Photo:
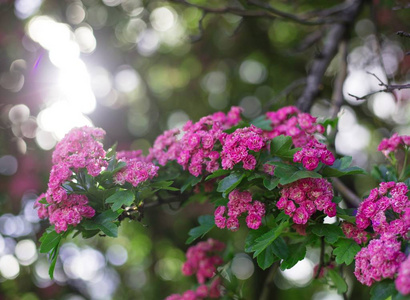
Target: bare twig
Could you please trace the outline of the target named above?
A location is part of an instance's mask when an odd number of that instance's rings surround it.
[[[266,300],[270,299],[269,296],[269,292],[271,287],[273,283],[273,280],[277,271],[279,266],[279,262],[277,260],[271,267],[269,271],[269,273],[265,280],[262,292],[260,297],[259,300]]]
[[[358,207],[362,201],[361,200],[358,196],[345,185],[341,180],[337,178],[332,178],[333,184],[336,190],[338,190],[343,197],[346,202],[355,207]]]
[[[394,90],[409,89],[410,89],[410,84],[404,84],[400,85],[394,84],[387,84],[382,81],[376,74],[370,72],[366,72],[369,74],[374,76],[379,82],[379,86],[383,86],[385,88],[383,89],[377,90],[362,96],[357,96],[349,93],[348,95],[356,99],[357,100],[364,100],[371,96],[372,95],[383,92],[389,93],[393,93]]]
[[[343,85],[347,75],[347,53],[348,55],[347,46],[347,42],[345,39],[340,45],[339,49],[340,55],[339,71],[337,75],[333,89],[332,98],[332,118],[335,118],[340,110],[344,100],[343,93]]]
[[[326,18],[323,18],[315,20],[309,20],[309,18],[305,18],[279,10],[273,7],[267,3],[256,0],[248,0],[248,3],[257,7],[262,8],[268,11],[274,15],[300,24],[307,25],[319,25],[324,24],[331,23],[335,22],[335,20]]]
[[[339,23],[333,24],[329,30],[320,56],[316,57],[314,60],[307,79],[307,84],[303,93],[299,98],[297,102],[298,108],[305,112],[309,110],[313,103],[314,98],[319,94],[323,76],[331,61],[335,55],[339,46],[350,26],[354,21],[362,6],[364,0],[354,0],[353,3],[342,12],[344,21]]]
[[[410,33],[403,31],[399,31],[395,33],[398,35],[398,36],[410,38]]]
[[[322,236],[321,239],[320,257],[319,263],[316,275],[315,274],[315,279],[318,279],[320,275],[320,273],[324,266],[325,247],[325,245],[324,236]]]
[[[195,43],[201,40],[204,33],[203,22],[203,21],[207,14],[207,12],[203,11],[203,13],[198,23],[198,28],[199,32],[198,35],[192,36],[190,38],[191,42]]]
[[[264,17],[274,19],[277,17],[275,15],[267,11],[263,10],[247,10],[236,7],[226,6],[228,7],[217,8],[205,6],[200,5],[191,3],[185,0],[167,0],[170,2],[178,3],[197,8],[207,13],[222,14],[229,13],[240,16],[245,17]]]

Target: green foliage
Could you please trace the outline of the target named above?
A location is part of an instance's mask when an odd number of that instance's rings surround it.
[[[280,135],[271,140],[271,146],[270,150],[272,155],[280,158],[285,160],[289,160],[292,161],[293,159],[293,155],[301,149],[297,148],[291,149],[293,145],[292,138],[289,136]]]
[[[330,269],[326,271],[329,277],[332,281],[336,288],[338,293],[341,294],[345,293],[347,290],[347,286],[346,282],[342,276],[335,270],[334,269]]]
[[[384,300],[392,296],[396,293],[394,282],[391,280],[384,280],[380,282],[376,282],[372,287],[370,291],[370,295],[371,295],[370,299],[373,300]]]
[[[252,251],[254,251],[253,257],[255,258],[256,257],[265,249],[271,244],[272,244],[274,240],[278,238],[282,232],[289,224],[289,220],[286,220],[281,223],[276,227],[273,228],[266,233],[259,237],[255,240],[255,243],[252,248]]]
[[[61,240],[62,236],[55,231],[53,227],[51,227],[47,229],[39,240],[41,244],[39,249],[40,253],[47,253],[57,247]]]
[[[223,193],[224,197],[239,185],[243,179],[244,179],[245,175],[244,173],[234,172],[232,174],[226,177],[219,182],[217,189],[217,191]]]
[[[125,206],[129,206],[134,202],[135,198],[135,194],[130,190],[122,190],[124,191],[119,191],[115,193],[109,197],[105,200],[105,203],[110,204],[112,204],[111,208],[113,211],[117,211],[119,209],[124,205]]]
[[[263,115],[251,121],[250,124],[252,124],[257,127],[264,130],[271,130],[272,128],[271,124],[272,124],[270,120],[268,119]]]
[[[86,220],[82,222],[83,227],[87,230],[95,231],[96,230],[100,230],[105,234],[110,237],[117,237],[118,235],[118,224],[117,219],[121,212],[122,211],[117,211],[107,210],[90,220]]]
[[[333,224],[316,224],[309,227],[311,229],[312,233],[316,234],[318,236],[324,236],[326,242],[332,244],[336,242],[340,237],[344,236],[342,229],[338,226]]]
[[[352,161],[352,157],[348,156],[346,156],[336,160],[332,166],[328,166],[324,167],[322,171],[322,175],[325,177],[339,177],[349,175],[362,174],[366,174],[366,172],[362,169],[358,167],[349,167]]]
[[[281,270],[284,270],[292,268],[298,261],[303,260],[306,254],[306,244],[302,243],[296,243],[298,244],[293,244],[289,245],[289,254],[287,258],[282,261],[281,266],[280,265]]]
[[[279,181],[280,185],[285,185],[296,181],[300,179],[307,178],[321,178],[322,176],[318,173],[311,171],[302,170],[297,167],[293,165],[288,165],[283,163],[279,163],[273,162],[271,163],[277,166],[276,167],[274,171],[274,175],[281,179]]]
[[[187,239],[186,244],[190,244],[197,239],[197,238],[202,237],[206,234],[215,226],[214,217],[215,216],[209,215],[203,215],[198,218],[199,226],[191,229],[188,234],[190,237]]]
[[[350,265],[353,261],[356,254],[360,251],[361,247],[353,240],[345,238],[340,238],[335,244],[336,248],[333,251],[333,253],[336,257],[336,263],[341,264],[345,263],[346,265]]]
[[[270,267],[274,262],[279,260],[279,256],[278,258],[274,253],[273,246],[273,244],[271,244],[265,248],[257,257],[257,262],[259,267],[263,270],[264,270]]]

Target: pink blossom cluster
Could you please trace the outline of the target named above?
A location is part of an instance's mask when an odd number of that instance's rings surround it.
[[[406,295],[410,294],[410,256],[408,256],[406,260],[404,260],[400,266],[398,271],[398,275],[395,281],[395,284],[396,288],[401,294]]]
[[[105,152],[102,144],[100,141],[105,137],[105,131],[99,128],[93,128],[85,126],[80,128],[74,128],[57,144],[52,157],[52,161],[55,165],[63,163],[67,164],[67,166],[75,170],[82,168],[86,168],[89,174],[95,177],[107,166],[107,162],[105,159]]]
[[[182,294],[173,294],[167,297],[165,300],[201,300],[205,298],[209,298],[216,299],[221,297],[221,280],[219,276],[211,281],[210,285],[208,286],[204,284],[198,286],[196,290],[188,290],[186,291]]]
[[[51,170],[47,191],[45,197],[48,203],[47,210],[45,205],[38,202],[34,205],[39,209],[38,214],[40,218],[44,218],[49,217],[51,224],[54,224],[57,232],[66,231],[69,224],[75,226],[80,222],[83,217],[88,218],[94,217],[95,211],[88,204],[88,200],[86,196],[80,195],[69,195],[63,185],[65,183],[70,180],[73,173],[81,169],[86,169],[91,176],[97,176],[107,165],[105,158],[105,152],[101,141],[106,133],[100,128],[91,128],[86,126],[79,128],[74,128],[57,144],[52,158],[53,166]]]
[[[392,152],[393,152],[397,151],[400,146],[405,146],[409,147],[410,145],[410,136],[404,135],[405,136],[400,136],[396,133],[394,133],[390,138],[386,138],[382,140],[378,147],[378,151],[380,151],[386,156],[387,156]]]
[[[366,231],[358,229],[354,224],[347,222],[342,222],[341,225],[342,230],[346,237],[352,239],[358,244],[365,244],[368,240],[368,234]]]
[[[294,106],[288,106],[280,109],[275,112],[267,112],[266,115],[268,119],[272,121],[272,130],[265,133],[268,138],[272,139],[277,136],[284,135],[292,137],[293,144],[297,147],[301,147],[305,145],[314,138],[315,133],[324,133],[324,127],[316,122],[316,118],[307,113],[302,113]]]
[[[222,229],[226,227],[231,231],[235,231],[239,229],[239,222],[238,218],[244,213],[248,213],[246,219],[246,223],[249,229],[257,229],[261,226],[262,218],[265,214],[265,205],[258,201],[252,201],[252,197],[251,193],[247,191],[241,192],[236,189],[230,193],[228,197],[229,199],[227,206],[220,206],[216,209],[214,214],[215,218],[215,223],[217,227]],[[224,216],[226,212],[228,219]]]
[[[236,129],[232,134],[226,134],[221,138],[222,146],[221,157],[223,169],[232,169],[234,165],[242,162],[244,170],[253,170],[257,163],[256,159],[249,151],[259,152],[266,146],[266,139],[263,135],[263,131],[253,125],[249,127]]]
[[[225,250],[225,244],[219,241],[212,239],[208,239],[207,241],[198,243],[198,244],[189,248],[186,254],[187,260],[183,265],[182,272],[185,276],[189,276],[196,274],[197,281],[201,285],[195,290],[188,290],[181,295],[179,294],[174,294],[167,297],[166,300],[198,300],[206,298],[219,298],[221,295],[220,287],[221,285],[221,281],[219,277],[212,279],[216,273],[216,267],[223,263],[223,258],[217,253]],[[211,280],[210,285],[205,285],[208,280]]]
[[[220,157],[219,152],[214,150],[215,144],[220,141],[221,137],[225,135],[222,131],[238,124],[240,120],[241,107],[232,107],[230,111],[226,114],[220,112],[202,118],[197,122],[188,121],[183,128],[184,135],[178,140],[179,130],[173,129],[167,131],[156,139],[148,157],[149,160],[156,160],[160,165],[164,165],[169,161],[177,161],[184,169],[188,169],[191,174],[195,176],[201,175],[204,168],[211,173],[220,168],[218,160]]]
[[[306,224],[311,216],[318,210],[323,212],[330,217],[334,217],[336,214],[336,203],[332,203],[333,195],[333,191],[331,183],[324,179],[320,178],[305,178],[284,186],[281,191],[281,197],[277,203],[277,207],[282,210],[288,215],[293,218],[293,222],[297,224]]]
[[[122,161],[126,163],[126,166],[114,175],[114,182],[119,185],[123,185],[125,182],[129,182],[135,187],[139,184],[153,178],[158,175],[159,166],[155,166],[152,162],[146,161],[146,158],[142,156],[142,151],[120,151],[117,153],[117,157],[120,162]]]
[[[34,206],[38,209],[38,214],[41,219],[49,217],[50,223],[55,225],[55,229],[57,233],[67,230],[69,224],[75,226],[84,218],[90,218],[95,215],[95,211],[92,207],[88,206],[88,200],[85,195],[81,195],[73,194],[68,195],[66,200],[58,204],[52,204],[46,205],[38,202],[45,198],[45,194],[41,194],[37,199]]]
[[[370,286],[376,281],[379,281],[386,278],[394,278],[399,269],[400,265],[406,258],[405,254],[400,251],[401,247],[401,243],[396,239],[394,235],[388,234],[383,234],[380,239],[375,239],[370,241],[367,247],[362,248],[355,257],[355,269],[354,273],[357,279],[363,284]]]
[[[318,166],[320,162],[330,166],[334,163],[335,159],[334,155],[327,149],[325,145],[319,142],[315,139],[311,139],[307,144],[303,146],[301,150],[295,153],[293,160],[295,162],[301,162],[307,170],[314,170]]]
[[[372,190],[367,198],[360,204],[356,217],[356,224],[359,229],[363,230],[371,225],[374,231],[379,234],[390,234],[406,236],[410,229],[410,202],[407,195],[408,189],[405,183],[399,182],[381,182],[379,187]]]

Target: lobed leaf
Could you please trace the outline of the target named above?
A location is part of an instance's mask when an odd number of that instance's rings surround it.
[[[326,241],[327,242],[331,244],[335,243],[339,238],[344,236],[342,229],[338,226],[333,224],[316,224],[311,226],[310,227],[312,231],[312,232],[318,236],[324,236]]]
[[[186,244],[190,244],[197,239],[197,238],[202,237],[207,233],[215,226],[214,217],[215,216],[209,215],[203,215],[198,218],[198,223],[199,221],[200,226],[193,228],[188,232],[189,238],[187,239]]]
[[[219,182],[217,189],[218,192],[222,192],[224,196],[224,197],[236,187],[239,185],[245,176],[245,174],[236,172],[233,172],[232,174],[226,177]]]
[[[347,286],[346,282],[342,276],[335,270],[333,269],[329,269],[327,272],[328,275],[336,287],[338,293],[341,294],[345,293],[347,290]]]
[[[353,240],[345,238],[341,238],[340,240],[335,243],[336,247],[333,251],[333,253],[336,257],[336,263],[341,264],[345,263],[346,265],[350,265],[353,261],[356,254],[360,251],[361,247]]]
[[[111,206],[112,211],[116,211],[124,205],[125,206],[129,206],[133,203],[135,199],[135,195],[132,191],[128,190],[122,190],[124,191],[119,191],[115,193],[109,197],[104,202],[108,204],[112,203],[112,208]]]
[[[297,244],[293,244],[289,245],[289,254],[287,258],[282,261],[280,268],[283,270],[289,269],[296,265],[297,262],[304,259],[306,254],[306,245],[303,243],[299,243]]]

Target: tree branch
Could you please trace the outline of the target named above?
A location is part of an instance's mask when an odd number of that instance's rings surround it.
[[[214,8],[191,3],[185,0],[167,0],[170,2],[182,4],[193,7],[197,8],[207,13],[222,14],[229,13],[240,16],[245,17],[264,17],[274,19],[277,17],[275,15],[267,11],[261,10],[247,10],[235,7],[230,7],[230,6],[219,8]]]
[[[268,300],[269,298],[269,294],[270,288],[273,282],[273,280],[277,271],[279,266],[279,262],[277,260],[271,267],[269,271],[268,275],[265,280],[262,292],[260,297],[259,300]]]
[[[343,93],[343,84],[346,78],[347,74],[347,53],[348,55],[347,46],[347,41],[343,40],[339,47],[340,56],[339,71],[337,75],[333,89],[332,98],[332,118],[336,118],[337,115],[343,103],[344,98]]]
[[[340,179],[336,178],[332,178],[333,184],[336,190],[338,190],[345,200],[346,202],[355,207],[358,207],[362,201],[361,198],[360,198],[345,185]]]
[[[394,90],[409,89],[410,89],[410,84],[397,85],[395,84],[387,84],[382,81],[376,74],[370,72],[366,72],[369,74],[374,76],[379,82],[379,86],[382,86],[386,88],[379,90],[367,94],[362,96],[356,96],[352,94],[349,93],[348,95],[355,98],[357,100],[364,100],[368,98],[370,96],[379,93],[384,92],[389,93],[393,93]]]
[[[307,78],[307,85],[303,93],[299,98],[297,102],[298,108],[305,112],[309,111],[313,103],[314,98],[319,94],[320,88],[324,74],[337,51],[339,45],[345,36],[350,26],[354,21],[362,6],[364,0],[354,0],[351,6],[349,6],[341,13],[344,17],[342,18],[344,21],[332,25],[328,32],[321,54],[315,58]]]

